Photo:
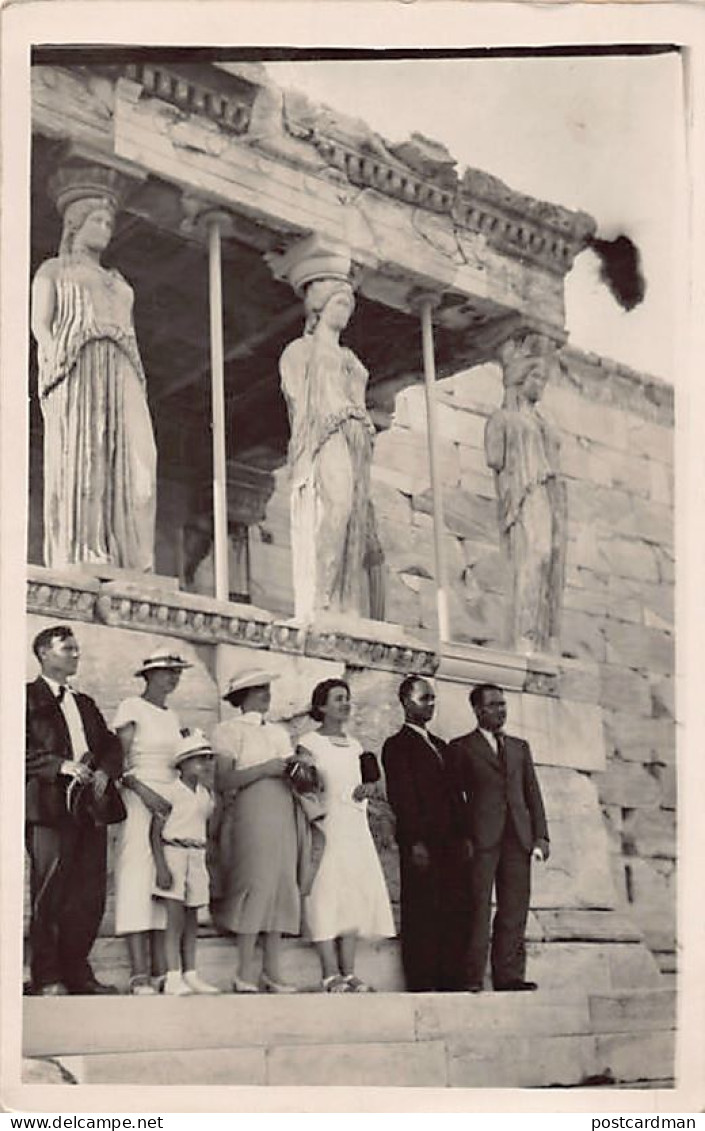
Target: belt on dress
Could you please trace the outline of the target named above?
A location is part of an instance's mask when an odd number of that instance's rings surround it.
[[[163,839],[162,843],[168,846],[179,847],[189,849],[206,849],[206,841],[187,838],[175,838],[173,839]]]

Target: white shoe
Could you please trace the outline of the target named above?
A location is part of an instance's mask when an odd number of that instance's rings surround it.
[[[196,994],[219,994],[220,990],[216,987],[206,982],[199,977],[195,970],[183,972],[183,981],[190,990]]]
[[[157,990],[146,975],[139,975],[130,977],[128,993],[135,996],[153,996],[157,994]]]
[[[162,993],[167,996],[185,996],[193,994],[193,990],[178,971],[171,971],[167,973]]]

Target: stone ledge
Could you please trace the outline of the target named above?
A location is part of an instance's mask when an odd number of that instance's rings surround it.
[[[445,641],[441,645],[441,658],[437,673],[438,677],[450,683],[470,684],[480,682],[494,682],[507,690],[523,690],[528,670],[527,660],[525,656],[474,645]]]
[[[669,1077],[673,1074],[675,1055],[675,1033],[671,1030],[657,1029],[651,1032],[637,1032],[601,1034],[596,1037],[596,1057],[599,1071],[608,1072],[616,1082],[645,1081]]]
[[[235,644],[256,649],[342,661],[351,667],[380,669],[403,674],[411,671],[432,676],[439,664],[436,652],[413,637],[401,626],[355,618],[326,616],[309,625],[277,619],[274,614],[251,605],[218,601],[214,598],[174,590],[170,585],[163,590],[128,579],[120,580],[112,570],[111,581],[103,582],[89,572],[83,577],[80,570],[63,572],[32,565],[28,567],[28,611],[39,615],[78,620],[179,638],[203,644]]]
[[[651,1031],[676,1029],[676,989],[658,987],[619,993],[589,995],[589,1012],[593,1030],[602,1034],[631,1032],[636,1030]]]
[[[75,1083],[82,1085],[195,1086],[206,1084],[210,1086],[259,1086],[267,1084],[266,1075],[267,1050],[259,1047],[246,1048],[170,1050],[167,1056],[163,1051],[149,1051],[88,1054],[61,1058],[61,1066],[75,1078]]]
[[[563,908],[554,910],[537,908],[534,913],[541,929],[544,940],[554,942],[643,942],[643,933],[634,921],[614,911]]]
[[[558,697],[561,665],[559,658],[539,653],[524,654],[456,641],[443,641],[439,646],[441,654],[437,675],[446,681],[466,684],[491,681],[506,689],[552,698]]]
[[[565,1086],[579,1085],[595,1075],[597,1066],[595,1037],[591,1035],[555,1036],[517,1035],[501,1034],[483,1035],[482,1042],[459,1037],[448,1042],[449,1082],[451,1087],[506,1087],[509,1080],[514,1088]]]

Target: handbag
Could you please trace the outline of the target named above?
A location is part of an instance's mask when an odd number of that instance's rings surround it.
[[[78,822],[88,821],[99,827],[120,823],[126,819],[127,813],[123,800],[114,782],[110,779],[101,797],[96,796],[92,783],[83,783],[74,778],[68,786],[66,797],[68,811],[71,817]]]
[[[311,754],[304,748],[298,746],[293,755],[285,761],[285,775],[295,794],[299,795],[314,794],[321,790],[321,783],[317,768]]]
[[[375,754],[369,751],[363,751],[359,756],[362,784],[373,784],[379,781],[381,777],[380,767]]]

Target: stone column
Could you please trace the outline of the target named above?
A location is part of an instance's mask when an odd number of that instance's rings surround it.
[[[291,486],[291,528],[295,608],[297,619],[307,623],[322,614],[384,619],[382,555],[370,493],[370,474],[375,428],[366,407],[367,370],[358,357],[340,341],[355,308],[350,249],[315,234],[292,247],[284,256],[267,258],[275,276],[285,279],[303,299],[305,321],[301,335],[287,345],[280,359],[281,388],[287,405],[291,430],[288,457]]]
[[[567,529],[567,505],[565,484],[560,472],[560,440],[558,432],[539,409],[539,401],[558,359],[555,340],[543,334],[524,330],[516,332],[499,347],[498,356],[503,369],[504,397],[502,406],[490,416],[485,429],[485,449],[488,466],[494,471],[498,505],[499,538],[509,564],[511,590],[507,596],[506,644],[522,652],[560,652],[560,617],[564,584]]]

